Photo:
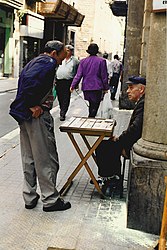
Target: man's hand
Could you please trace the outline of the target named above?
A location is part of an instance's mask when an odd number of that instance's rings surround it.
[[[39,106],[33,106],[35,107],[31,107],[30,109],[32,113],[32,117],[34,118],[38,118],[43,112],[43,109]]]
[[[119,140],[119,137],[115,136],[113,136],[109,138],[111,139],[111,140],[115,142]]]
[[[126,153],[125,149],[123,149],[121,155],[125,157],[125,158],[129,158]]]
[[[70,91],[72,94],[73,90],[70,86]]]
[[[108,90],[103,90],[104,95],[105,94],[108,93]]]

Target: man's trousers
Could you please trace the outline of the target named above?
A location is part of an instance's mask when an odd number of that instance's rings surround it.
[[[39,118],[34,118],[30,121],[24,121],[20,126],[20,135],[21,153],[22,161],[24,176],[24,180],[23,195],[25,202],[25,204],[30,205],[37,196],[37,177],[41,192],[41,197],[43,204],[45,207],[53,205],[56,201],[59,195],[59,194],[56,188],[56,182],[57,174],[59,167],[58,156],[55,139],[54,132],[54,124],[53,119],[48,110],[43,113]]]
[[[56,82],[56,88],[58,100],[60,108],[60,115],[61,117],[65,117],[66,114],[69,107],[71,94],[70,90],[71,82],[72,84],[72,79],[69,80],[65,79],[57,79]]]
[[[121,172],[121,162],[120,158],[122,150],[122,147],[119,142],[115,142],[110,139],[108,140],[103,140],[97,148],[95,152],[96,152],[96,157],[98,169],[98,172],[99,176],[104,177],[111,177],[115,175],[119,176],[120,178]]]

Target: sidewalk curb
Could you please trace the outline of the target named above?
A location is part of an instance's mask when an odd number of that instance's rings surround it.
[[[3,93],[13,91],[18,89],[16,88],[12,88],[14,89],[9,89],[1,91],[0,92],[1,93]]]

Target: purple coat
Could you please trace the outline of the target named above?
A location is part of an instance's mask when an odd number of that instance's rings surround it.
[[[106,60],[97,56],[90,56],[81,60],[78,68],[76,76],[75,76],[71,85],[71,88],[74,89],[79,83],[82,78],[82,91],[102,90],[107,90],[109,89],[108,80],[108,76],[107,69]]]

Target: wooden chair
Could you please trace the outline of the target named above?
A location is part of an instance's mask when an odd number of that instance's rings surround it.
[[[126,161],[130,159],[122,156],[123,157],[123,161],[121,171],[120,186],[120,198],[123,198],[124,185],[123,187],[124,182],[125,178],[124,180],[125,173]]]
[[[158,250],[165,250],[166,245],[167,229],[167,176],[165,176],[165,182],[166,188],[165,195],[164,206],[162,220],[161,229],[159,242],[159,246]]]

